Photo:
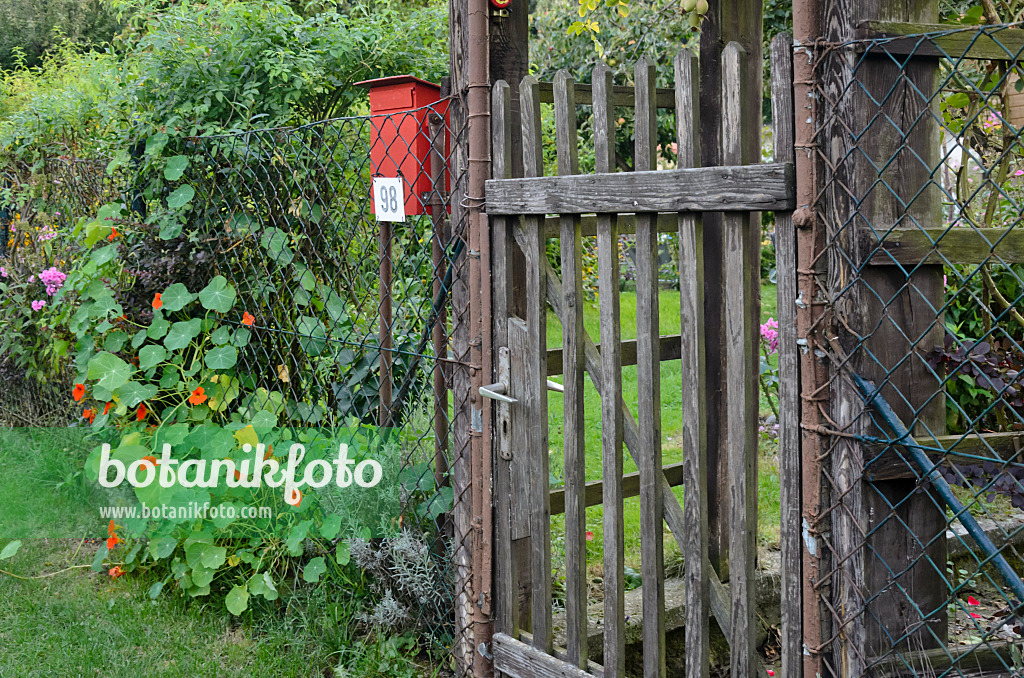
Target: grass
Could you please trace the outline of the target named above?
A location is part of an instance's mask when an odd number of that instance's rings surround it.
[[[683,389],[680,360],[661,363],[662,429],[663,461],[666,465],[681,462],[683,457],[681,395]],[[777,547],[779,538],[780,502],[776,444],[772,441],[762,441],[759,468],[759,509],[758,532],[761,543],[769,547]],[[599,397],[588,377],[585,381],[585,424],[586,476],[588,481],[601,479],[601,417]],[[564,424],[562,394],[549,391],[549,445],[551,473],[559,483],[565,473],[562,452]],[[638,497],[624,501],[625,561],[627,566],[638,570],[640,563],[640,514]],[[679,291],[663,290],[659,297],[659,322],[662,335],[679,335],[681,324]],[[587,528],[594,536],[588,547],[588,561],[593,563],[592,571],[599,576],[603,541],[602,508],[597,506],[587,508]],[[636,294],[624,291],[620,296],[622,340],[636,339]],[[623,367],[622,383],[624,400],[635,417],[638,392],[636,366]],[[584,304],[584,326],[595,342],[599,342],[599,309],[597,303]],[[776,313],[775,285],[764,283],[762,287],[762,322]],[[562,328],[556,316],[548,312],[547,342],[549,347],[560,347]],[[552,520],[556,560],[562,555],[559,546],[564,538],[564,517],[555,515]],[[679,555],[675,540],[665,527],[665,556],[666,562]],[[624,473],[636,472],[637,468],[628,452],[624,452]],[[760,416],[772,414],[769,405],[762,394],[760,401]],[[675,487],[675,495],[683,501],[683,487]]]

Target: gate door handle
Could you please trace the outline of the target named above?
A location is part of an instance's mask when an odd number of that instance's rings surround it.
[[[507,388],[506,384],[499,382],[485,386],[479,387],[479,394],[483,397],[511,404],[517,403],[518,400],[505,395]]]

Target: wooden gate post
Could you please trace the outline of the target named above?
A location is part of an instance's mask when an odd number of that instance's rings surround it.
[[[928,188],[931,170],[940,164],[937,110],[929,114],[923,98],[936,90],[937,61],[933,58],[909,58],[904,65],[883,54],[862,57],[847,46],[828,60],[821,82],[827,113],[821,143],[832,170],[825,193],[828,237],[845,254],[831,258],[830,283],[841,355],[835,359],[845,367],[833,370],[832,418],[841,430],[856,435],[879,435],[863,412],[865,406],[845,371],[849,368],[878,383],[888,382],[882,393],[905,422],[916,420],[933,434],[945,432],[945,400],[932,396],[941,385],[916,354],[919,349],[941,343],[942,322],[935,323],[935,311],[944,301],[942,266],[919,266],[910,277],[900,267],[862,266],[862,245],[870,235],[869,228],[924,228],[941,224],[941,202],[935,188]],[[946,588],[939,570],[946,563],[945,516],[928,493],[914,493],[917,484],[908,468],[907,479],[869,484],[863,481],[864,462],[873,454],[854,439],[840,438],[833,444],[830,463],[833,484],[832,539],[836,561],[833,579],[833,606],[842,616],[835,634],[834,665],[842,676],[860,676],[870,658],[892,650],[892,640],[910,634],[901,646],[928,649],[944,643],[947,635]],[[824,38],[837,45],[854,39],[857,26],[866,19],[935,24],[938,18],[938,0],[824,0],[823,11]],[[927,610],[936,612],[930,619],[920,618]]]
[[[722,581],[729,579],[729,508],[728,455],[725,445],[724,359],[723,266],[722,213],[708,213],[703,216],[705,293],[704,297],[706,385],[708,472],[709,558]],[[762,0],[710,0],[710,6],[701,27],[699,70],[701,136],[707,139],[720,140],[722,131],[722,50],[729,42],[739,42],[752,63],[759,64],[762,59]],[[762,87],[762,70],[757,68],[750,71],[753,78],[744,92],[743,109],[744,136],[742,146],[744,164],[758,162],[760,158]],[[721,143],[706,143],[701,146],[701,165],[708,167],[724,164]],[[760,247],[760,213],[751,213],[750,247]],[[757,388],[757,336],[751,350],[752,361],[751,386]],[[758,276],[753,276],[750,294],[759,299],[760,293]]]

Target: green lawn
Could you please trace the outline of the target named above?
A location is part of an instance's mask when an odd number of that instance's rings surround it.
[[[682,462],[681,364],[678,360],[663,362],[661,366],[663,464]],[[767,546],[777,546],[779,537],[779,484],[774,442],[762,442],[759,469],[759,538]],[[588,481],[601,479],[601,417],[599,397],[588,377],[585,381],[586,475]],[[551,473],[560,481],[564,475],[564,464],[562,452],[564,420],[562,395],[549,390],[549,440]],[[625,561],[628,566],[638,569],[640,564],[640,519],[638,498],[625,500],[624,513],[626,548]],[[659,298],[659,321],[662,335],[679,334],[681,325],[679,291],[663,290]],[[603,534],[601,506],[587,509],[587,528],[595,537],[588,545],[588,558],[596,575],[600,573]],[[636,338],[636,294],[624,291],[621,295],[621,332],[623,340]],[[623,397],[636,417],[637,375],[635,366],[623,367]],[[595,342],[599,342],[599,308],[596,302],[584,304],[584,326]],[[776,287],[766,283],[762,285],[762,321],[776,314]],[[548,347],[560,347],[562,328],[556,316],[549,311],[547,337]],[[675,540],[666,527],[665,536],[666,562],[678,556]],[[564,543],[559,538],[564,532],[564,518],[556,515],[551,522],[556,544]],[[624,470],[627,474],[638,470],[627,450],[624,454]],[[771,415],[771,408],[761,396],[761,416]],[[675,494],[683,500],[683,487],[676,487]],[[557,560],[562,554],[557,546],[554,555]]]

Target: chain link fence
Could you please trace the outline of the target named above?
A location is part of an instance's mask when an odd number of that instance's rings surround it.
[[[116,285],[118,301],[135,323],[150,323],[154,295],[179,282],[195,293],[220,274],[235,288],[243,315],[232,321],[252,334],[248,344],[240,348],[235,372],[240,392],[237,401],[256,409],[282,412],[282,425],[322,427],[368,425],[387,427],[403,451],[402,490],[404,514],[395,517],[403,538],[362,543],[352,549],[353,560],[385,581],[391,598],[404,605],[436,657],[467,655],[469,619],[455,608],[467,585],[471,534],[459,528],[471,491],[459,470],[468,465],[468,427],[468,391],[451,388],[462,372],[468,373],[466,281],[468,275],[466,209],[451,197],[464,194],[465,164],[458,157],[466,131],[459,99],[443,99],[432,106],[390,114],[335,119],[293,127],[178,139],[175,151],[188,160],[157,177],[141,162],[142,141],[122,168],[108,173],[108,159],[49,158],[40,173],[6,176],[7,183],[39,182],[34,199],[4,209],[4,264],[16,269],[21,251],[39,246],[39,228],[71,228],[82,216],[93,220],[100,205],[116,200],[128,207],[128,217],[115,223],[115,230],[134,236],[119,252],[125,264]],[[0,416],[6,425],[65,426],[81,423],[70,397],[74,368],[58,360],[48,373],[26,374],[9,350],[0,363],[6,387],[0,394]],[[406,197],[404,223],[379,222],[373,211],[374,177],[401,177]],[[392,619],[386,609],[372,610],[373,624]],[[55,263],[75,257],[72,251],[52,254]],[[395,574],[415,560],[420,570]],[[183,210],[167,210],[183,201]]]
[[[803,428],[816,435],[820,452],[804,485],[805,538],[817,537],[818,575],[810,591],[820,606],[821,646],[809,648],[832,675],[1023,675],[1024,577],[1024,374],[1024,176],[1022,42],[1008,26],[954,27],[940,33],[895,35],[893,28],[867,25],[862,39],[840,44],[820,43],[814,52],[816,135],[812,146],[822,178],[814,207],[821,232],[814,247],[801,249],[800,272],[813,276],[815,294],[796,303],[816,309],[804,353],[826,365],[820,383],[804,384],[804,399],[816,405]]]

